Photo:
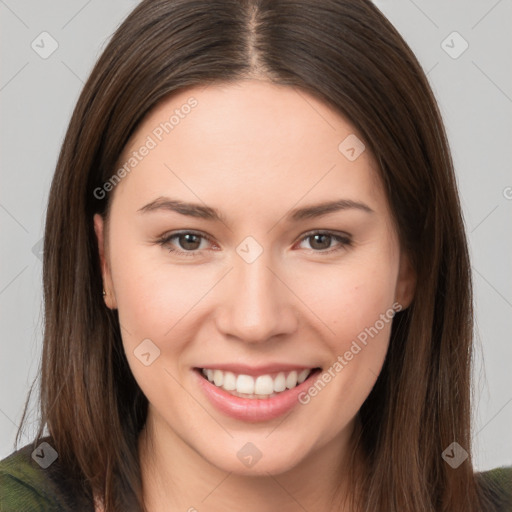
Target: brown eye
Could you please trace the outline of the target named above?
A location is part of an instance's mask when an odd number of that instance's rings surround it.
[[[191,250],[197,250],[199,246],[202,237],[198,235],[190,233],[181,234],[177,235],[177,239],[179,243],[179,245],[182,249]]]
[[[331,246],[332,237],[331,235],[323,234],[315,234],[317,235],[312,235],[308,237],[311,241],[310,244],[313,249],[318,249],[320,250],[327,249]]]
[[[342,250],[352,245],[352,242],[349,236],[328,232],[314,232],[305,235],[301,240],[309,242],[310,249],[315,252],[328,254],[337,251]],[[333,248],[333,241],[338,243]]]
[[[166,234],[158,240],[158,244],[166,248],[170,253],[174,253],[179,256],[188,256],[190,257],[199,256],[201,251],[204,247],[200,247],[203,240],[207,242],[210,240],[207,237],[201,234],[192,232],[185,231],[172,234]]]

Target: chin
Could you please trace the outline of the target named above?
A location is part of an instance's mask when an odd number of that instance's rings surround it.
[[[230,446],[225,446],[225,449],[216,449],[213,453],[210,448],[207,453],[198,452],[206,460],[219,469],[242,476],[268,476],[268,474],[277,475],[287,472],[303,464],[306,456],[304,449],[304,442],[294,441],[289,440],[285,448],[276,437],[276,444],[264,439],[268,434],[261,434],[261,443],[256,436],[252,436],[253,442],[250,436],[243,436],[243,440],[231,440]]]

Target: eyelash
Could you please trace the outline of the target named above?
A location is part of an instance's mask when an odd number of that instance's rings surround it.
[[[166,247],[170,253],[173,253],[179,256],[192,257],[197,257],[199,250],[189,251],[185,251],[169,247],[171,240],[183,235],[191,234],[210,241],[209,237],[204,236],[203,234],[192,231],[182,231],[174,233],[167,234],[158,239],[157,243],[163,247]],[[300,240],[301,241],[312,237],[316,235],[325,235],[329,236],[340,243],[338,247],[325,250],[317,250],[311,249],[312,252],[324,255],[333,253],[352,246],[352,241],[349,236],[344,236],[328,231],[318,230],[320,231],[313,231],[305,234]]]

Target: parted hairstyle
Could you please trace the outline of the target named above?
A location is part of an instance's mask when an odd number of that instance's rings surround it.
[[[49,196],[44,239],[44,341],[40,377],[38,440],[47,427],[64,468],[90,497],[93,490],[103,499],[106,512],[144,511],[137,440],[146,418],[148,402],[130,371],[123,348],[117,311],[106,308],[102,298],[102,277],[93,222],[95,212],[108,218],[111,192],[100,199],[94,192],[114,175],[123,149],[146,114],[159,102],[188,87],[257,78],[303,90],[331,106],[355,126],[376,159],[402,249],[406,251],[417,275],[416,294],[411,306],[395,315],[386,361],[372,391],[358,412],[362,427],[356,442],[365,459],[364,471],[353,480],[353,509],[368,512],[479,512],[490,509],[472,465],[470,415],[473,338],[472,286],[466,236],[449,146],[436,101],[421,66],[399,33],[370,0],[143,0],[117,29],[92,71],[76,104],[59,156]],[[455,470],[440,455],[455,440],[470,454],[467,460]],[[17,440],[26,420],[27,404]]]

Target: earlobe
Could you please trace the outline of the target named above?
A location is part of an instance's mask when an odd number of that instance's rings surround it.
[[[115,299],[107,255],[105,241],[105,223],[103,217],[99,214],[94,214],[94,228],[98,245],[99,257],[103,281],[103,298],[108,308],[116,310],[117,306]]]
[[[395,301],[402,305],[402,311],[409,307],[414,297],[416,288],[416,273],[411,263],[409,256],[402,252],[401,251],[400,260],[400,265],[396,288]]]

